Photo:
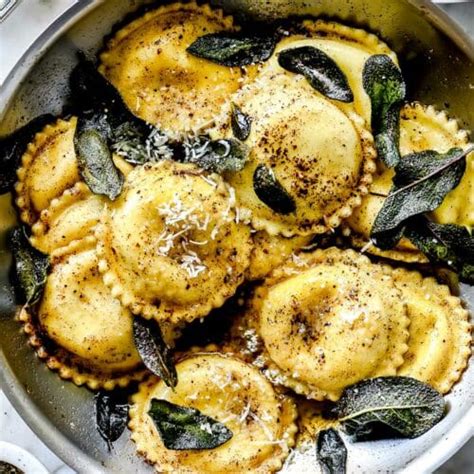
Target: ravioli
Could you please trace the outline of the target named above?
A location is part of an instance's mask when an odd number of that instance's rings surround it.
[[[31,227],[32,235],[29,240],[33,246],[42,252],[48,254],[52,257],[58,257],[72,251],[77,247],[83,245],[83,239],[95,244],[94,228],[99,222],[106,202],[103,197],[93,194],[84,182],[78,182],[74,187],[65,191],[61,197],[52,200],[49,207],[41,212],[39,220]]]
[[[353,28],[338,23],[321,20],[305,20],[302,24],[302,33],[295,35],[290,35],[279,42],[271,59],[265,65],[263,71],[270,69],[292,75],[293,73],[286,71],[278,65],[278,53],[286,49],[310,46],[321,50],[334,60],[347,78],[350,87],[354,95],[354,101],[348,104],[338,101],[331,101],[346,112],[353,111],[362,116],[370,128],[371,116],[371,106],[370,99],[363,88],[362,75],[366,61],[371,55],[380,54],[388,55],[398,65],[397,56],[389,47],[376,36],[361,29]],[[302,87],[312,88],[308,83],[303,83]]]
[[[446,113],[437,111],[431,106],[425,106],[419,103],[412,103],[404,106],[401,111],[400,130],[400,151],[402,156],[427,150],[434,150],[442,154],[455,147],[466,148],[469,144],[467,131],[460,130],[456,121],[447,117]],[[370,188],[369,194],[363,198],[361,206],[354,211],[347,221],[347,225],[354,233],[351,238],[352,244],[357,247],[362,247],[368,244],[372,227],[377,215],[383,204],[384,200],[383,196],[388,194],[392,185],[394,170],[385,168],[379,163],[379,170]],[[466,171],[459,185],[447,195],[440,207],[431,214],[436,222],[444,224],[455,224],[470,227],[474,226],[474,152],[467,157]],[[428,259],[412,245],[407,239],[403,238],[394,250],[386,251],[381,250],[374,246],[366,247],[367,252],[395,260],[426,263]]]
[[[408,376],[418,379],[430,385],[443,394],[449,392],[452,387],[459,379],[468,362],[471,352],[471,327],[469,323],[469,315],[459,299],[451,295],[448,286],[438,284],[434,278],[424,278],[417,272],[399,268],[393,272],[394,283],[402,292],[402,296],[407,306],[408,314],[410,319],[408,348],[403,365],[398,370],[399,375]]]
[[[16,203],[19,209],[21,220],[26,223],[31,225],[35,222],[41,211],[47,208],[53,199],[59,197],[67,189],[71,187],[81,179],[79,173],[73,141],[77,119],[74,117],[68,120],[59,119],[56,123],[46,126],[41,132],[37,133],[33,141],[29,144],[25,153],[22,158],[21,167],[17,170],[18,180],[15,186],[17,196]]]
[[[263,278],[275,268],[282,264],[285,260],[289,258],[297,251],[311,242],[313,236],[296,236],[291,238],[287,238],[280,236],[272,236],[263,230],[253,235],[253,241],[254,245],[250,261],[250,265],[246,274],[248,280],[258,280]]]
[[[286,237],[322,233],[339,225],[342,218],[347,218],[355,207],[360,205],[362,195],[366,194],[375,168],[375,153],[372,136],[364,127],[362,119],[353,113],[347,115],[315,91],[301,86],[305,78],[277,73],[262,76],[251,86],[244,88],[233,100],[252,120],[250,135],[246,142],[250,149],[249,159],[242,172],[229,174],[226,178],[235,189],[239,205],[252,213],[252,225],[258,230],[265,230],[271,235],[279,234]],[[255,192],[254,175],[258,166],[265,166],[293,200],[295,205],[294,212],[283,212],[264,203]],[[226,133],[225,127],[214,133]]]
[[[296,409],[291,399],[278,394],[265,377],[254,367],[228,355],[208,352],[194,355],[177,363],[178,385],[172,390],[154,376],[141,384],[139,392],[132,397],[129,427],[138,451],[161,472],[200,473],[244,472],[269,473],[279,470],[291,447],[294,446]],[[233,432],[231,439],[217,448],[205,450],[169,450],[165,448],[148,412],[152,398],[163,399],[178,405],[194,408],[224,424]]]
[[[200,36],[225,30],[234,30],[232,17],[224,16],[221,10],[213,10],[208,5],[198,6],[195,2],[185,4],[176,3],[153,10],[123,28],[109,41],[105,52],[101,54],[101,64],[99,70],[119,91],[128,107],[135,115],[171,134],[178,132],[193,131],[204,128],[211,123],[229,97],[240,87],[242,76],[240,69],[224,67],[193,56],[185,50]]]
[[[145,374],[140,357],[135,348],[132,331],[132,314],[113,297],[103,283],[97,267],[98,261],[95,250],[86,247],[80,251],[69,255],[54,264],[47,280],[42,298],[37,311],[37,324],[25,308],[19,318],[25,322],[25,330],[30,336],[30,342],[36,349],[40,358],[45,359],[49,368],[56,370],[62,378],[70,379],[77,385],[85,384],[92,389],[111,389],[117,386],[125,386],[132,380],[142,379]]]
[[[276,383],[287,386],[311,399],[321,400],[326,399],[337,400],[344,388],[358,381],[372,377],[395,374],[397,369],[403,362],[403,354],[407,351],[408,319],[405,306],[400,300],[400,291],[394,286],[391,276],[384,272],[384,267],[372,263],[365,257],[351,250],[343,251],[335,248],[317,250],[311,254],[301,254],[298,264],[288,261],[271,275],[257,292],[254,302],[254,324],[263,342],[264,348],[262,354],[267,367],[266,373]]]
[[[192,164],[181,164],[170,161],[163,161],[158,163],[137,167],[128,175],[121,196],[114,202],[109,203],[103,215],[101,224],[97,227],[98,249],[101,259],[99,267],[104,276],[105,283],[112,289],[112,293],[136,314],[159,321],[183,322],[207,315],[212,308],[221,306],[243,280],[245,271],[248,266],[251,247],[250,230],[248,226],[236,222],[234,193],[218,175],[209,175]]]

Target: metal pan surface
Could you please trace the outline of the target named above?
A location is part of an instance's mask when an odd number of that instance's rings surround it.
[[[400,56],[403,69],[408,81],[410,97],[448,110],[469,130],[474,129],[474,44],[444,13],[430,2],[422,0],[220,0],[212,2],[237,15],[273,18],[307,14],[332,18],[368,29],[381,35]],[[23,418],[45,443],[67,463],[79,472],[152,472],[137,456],[126,431],[110,451],[95,429],[93,393],[63,381],[38,361],[13,317],[15,304],[8,278],[10,256],[5,239],[7,230],[16,224],[10,194],[0,198],[0,383],[8,397]],[[67,91],[67,79],[76,59],[77,49],[92,53],[101,48],[103,39],[114,24],[143,3],[137,0],[81,0],[50,26],[22,57],[0,90],[0,137],[36,116],[45,112],[60,113]],[[416,440],[394,440],[352,444],[349,449],[348,472],[431,472],[461,447],[472,434],[474,387],[474,369],[471,364],[461,380],[447,397],[450,409],[448,414],[435,428]],[[315,472],[314,453],[310,452],[297,458],[288,472]],[[473,312],[474,308],[474,288],[463,285],[462,296]]]

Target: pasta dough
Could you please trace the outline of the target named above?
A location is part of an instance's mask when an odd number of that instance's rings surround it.
[[[104,276],[105,283],[112,288],[112,293],[136,314],[162,321],[188,321],[207,315],[212,308],[221,306],[243,280],[244,272],[248,266],[251,248],[250,227],[236,223],[234,208],[235,202],[232,188],[228,188],[219,176],[207,174],[193,165],[163,161],[156,164],[138,167],[128,175],[122,194],[118,199],[109,205],[97,230],[101,260],[99,267]]]
[[[178,383],[174,390],[167,387],[164,382],[154,377],[141,384],[139,392],[133,396],[129,427],[132,432],[131,437],[140,453],[161,472],[200,473],[244,472],[267,473],[278,471],[294,443],[296,410],[292,400],[277,393],[268,381],[256,368],[228,355],[207,352],[193,355],[177,364]],[[233,432],[232,438],[218,448],[205,450],[169,450],[165,448],[148,412],[152,398],[163,399],[175,404],[194,408],[224,424]]]
[[[221,10],[213,10],[208,5],[198,6],[195,2],[185,4],[176,3],[153,10],[123,28],[108,42],[106,51],[102,53],[100,71],[118,90],[131,111],[148,122],[173,135],[187,131],[195,131],[210,125],[228,98],[240,87],[241,71],[237,68],[228,68],[193,56],[185,50],[200,36],[225,30],[234,30],[232,17],[224,17]]]

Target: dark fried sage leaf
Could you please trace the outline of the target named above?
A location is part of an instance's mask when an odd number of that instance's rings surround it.
[[[347,450],[343,441],[338,432],[331,428],[326,430],[322,430],[318,435],[316,452],[318,461],[324,474],[344,474],[346,470]]]
[[[192,43],[187,49],[188,52],[195,56],[206,59],[218,64],[229,67],[242,66],[264,62],[270,57],[274,50],[277,39],[276,35],[267,34],[263,35],[254,34],[224,33],[215,33],[202,36]]]
[[[375,378],[359,382],[346,388],[332,410],[342,424],[344,430],[356,441],[371,440],[389,438],[415,438],[422,435],[438,423],[444,417],[446,406],[444,399],[438,392],[428,385],[410,377],[394,376]]]
[[[354,97],[345,75],[334,60],[321,50],[310,46],[303,46],[284,50],[278,54],[278,62],[281,67],[291,72],[303,75],[312,87],[327,97],[336,100],[347,103],[352,102]]]
[[[274,175],[273,170],[262,164],[261,164],[256,167],[253,178],[254,191],[260,200],[274,211],[274,212],[285,215],[292,213],[296,210],[296,205],[294,200],[288,193]]]
[[[40,131],[47,123],[51,123],[56,119],[50,114],[45,114],[35,118],[11,134],[0,139],[0,195],[10,191],[17,179],[16,171],[20,164],[22,156],[26,150],[28,143],[32,141],[36,133]]]
[[[48,256],[40,252],[31,246],[23,228],[15,228],[10,236],[10,247],[13,253],[14,265],[14,281],[19,285],[24,302],[28,305],[33,305],[40,299],[45,285],[50,264],[50,260]]]
[[[249,152],[249,148],[243,143],[235,139],[224,139],[213,141],[204,136],[199,136],[189,142],[189,140],[184,143],[185,161],[191,163],[195,164],[207,171],[218,173],[239,171],[243,169],[248,158]]]
[[[402,102],[406,95],[406,86],[401,72],[388,55],[373,55],[368,58],[363,68],[363,86],[371,101],[371,123],[378,155],[387,167],[394,167],[400,161],[399,144],[399,113]]]
[[[152,399],[150,409],[148,413],[153,420],[165,447],[174,450],[194,450],[213,449],[223,444],[232,438],[233,434],[226,426],[210,417],[203,414],[198,410],[173,404],[165,400],[156,399]]]
[[[101,391],[96,394],[95,399],[95,407],[97,428],[101,436],[107,443],[110,449],[112,443],[120,437],[124,430],[127,424],[129,407],[126,393],[120,389],[113,391]]]
[[[390,192],[376,218],[372,228],[371,237],[377,247],[387,249],[397,243],[403,232],[404,222],[411,217],[434,210],[440,205],[447,194],[458,185],[464,173],[466,164],[465,156],[471,151],[453,148],[443,155],[430,150],[405,156],[395,168],[395,174]]]
[[[245,141],[248,137],[250,133],[251,129],[251,124],[252,120],[251,117],[244,113],[236,104],[232,104],[231,126],[234,135],[238,140]]]
[[[122,190],[124,178],[120,171],[115,167],[109,147],[109,141],[112,133],[110,125],[104,115],[100,114],[95,114],[90,117],[79,117],[76,128],[74,139],[75,150],[77,157],[80,174],[93,193],[107,196],[111,200],[115,200]]]
[[[171,387],[175,387],[177,383],[177,376],[172,351],[164,341],[160,327],[154,320],[146,320],[142,318],[136,317],[133,324],[133,332],[135,345],[140,356],[145,366],[154,374],[163,379],[167,386]]]
[[[425,218],[420,218],[410,222],[407,226],[404,235],[421,251],[426,255],[433,264],[440,265],[445,265],[454,270],[458,275],[460,280],[470,284],[474,284],[474,235],[468,231],[465,227],[449,224],[439,224],[432,222]]]

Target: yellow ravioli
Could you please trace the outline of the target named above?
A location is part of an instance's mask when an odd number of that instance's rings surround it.
[[[365,257],[351,250],[345,251],[332,248],[325,250],[317,250],[311,254],[301,254],[298,263],[288,261],[271,275],[257,292],[254,307],[256,328],[264,344],[263,356],[268,367],[267,374],[277,383],[287,386],[309,398],[337,400],[344,388],[360,380],[383,375],[394,375],[403,361],[403,354],[407,351],[408,321],[405,305],[400,301],[400,291],[394,286],[391,276],[384,273],[384,267],[373,264]]]
[[[458,298],[451,295],[448,287],[437,283],[434,278],[424,278],[417,272],[399,268],[393,272],[394,283],[402,292],[402,296],[407,306],[408,314],[410,319],[408,348],[403,365],[397,370],[400,375],[409,376],[427,383],[442,393],[447,393],[460,378],[463,371],[466,367],[471,353],[471,339],[469,319],[469,315]]]
[[[324,232],[339,225],[342,219],[350,215],[354,207],[360,205],[362,195],[366,194],[375,168],[375,153],[372,136],[364,127],[362,119],[353,113],[347,115],[320,94],[301,86],[305,79],[297,75],[293,77],[279,73],[260,77],[255,83],[245,88],[234,97],[234,102],[252,118],[251,133],[246,143],[250,148],[250,157],[243,171],[227,175],[228,181],[235,189],[240,206],[252,214],[252,225],[259,230],[265,230],[272,235],[280,234],[287,237],[295,235],[307,235]],[[286,214],[276,212],[261,200],[255,192],[253,178],[258,165],[266,166],[295,202],[296,211]],[[224,126],[214,134],[228,134]]]
[[[29,144],[23,157],[21,167],[17,170],[18,180],[15,186],[17,196],[16,203],[19,209],[21,220],[30,225],[35,222],[41,211],[47,208],[53,199],[59,197],[67,189],[73,186],[80,178],[73,142],[77,118],[73,117],[67,121],[60,119],[54,124],[47,125],[41,132],[37,133],[33,141]]]
[[[144,374],[140,358],[134,344],[132,330],[133,315],[116,300],[103,283],[97,267],[98,261],[95,250],[85,248],[75,253],[71,254],[54,264],[48,277],[37,314],[39,327],[25,309],[19,317],[25,322],[25,331],[30,334],[30,342],[51,369],[56,370],[62,378],[70,379],[77,385],[85,384],[92,389],[104,388],[111,389],[118,385],[125,386],[132,380],[141,379]]]
[[[156,164],[137,167],[128,176],[122,193],[116,201],[109,204],[104,212],[101,224],[97,227],[98,249],[101,259],[99,267],[104,276],[104,281],[125,306],[147,318],[153,317],[159,321],[188,321],[207,315],[212,308],[221,306],[243,280],[244,272],[248,266],[251,248],[250,227],[236,222],[234,193],[218,175],[209,175],[193,165],[163,161]]]
[[[198,6],[195,2],[184,4],[176,3],[153,10],[123,28],[109,41],[105,52],[101,54],[101,64],[99,70],[118,90],[131,111],[148,122],[170,133],[190,131],[195,131],[209,125],[228,99],[240,86],[241,73],[240,69],[221,66],[204,59],[198,58],[186,52],[186,48],[202,35],[228,30],[234,30],[232,18],[224,16],[221,10],[213,10],[208,5]]]
[[[161,472],[200,473],[244,472],[261,473],[271,473],[280,469],[290,447],[294,445],[296,409],[292,400],[277,393],[267,379],[254,367],[228,355],[207,352],[193,355],[177,364],[178,383],[174,390],[167,387],[164,382],[154,377],[141,384],[139,392],[132,397],[129,427],[138,451]],[[177,405],[194,408],[224,424],[233,432],[231,439],[217,448],[204,450],[169,450],[164,447],[159,434],[148,412],[153,398],[166,400]]]

